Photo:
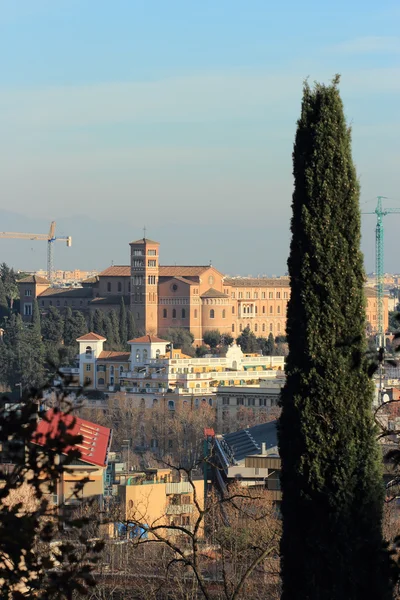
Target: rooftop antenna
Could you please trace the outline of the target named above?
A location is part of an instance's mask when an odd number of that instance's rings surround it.
[[[210,258],[209,264],[210,268],[212,265],[212,261]]]

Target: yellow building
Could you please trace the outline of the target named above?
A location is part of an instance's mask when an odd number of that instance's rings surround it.
[[[188,481],[174,481],[170,469],[149,469],[140,473],[134,473],[126,478],[125,484],[118,486],[118,495],[121,501],[122,515],[125,521],[136,521],[149,526],[161,525],[165,526],[174,525],[180,525],[192,531],[195,522],[199,515],[194,500],[193,485],[196,491],[196,499],[201,510],[204,508],[204,478],[194,480],[193,484]],[[173,536],[180,533],[175,530],[168,528],[159,531],[161,535]]]

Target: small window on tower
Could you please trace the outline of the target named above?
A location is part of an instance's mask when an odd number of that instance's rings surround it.
[[[111,292],[111,282],[107,282],[107,291],[110,292]]]

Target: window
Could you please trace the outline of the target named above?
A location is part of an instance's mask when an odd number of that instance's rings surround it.
[[[176,309],[173,309],[172,312],[172,318],[176,318]]]
[[[87,345],[85,352],[87,358],[91,358],[93,353],[92,351],[92,347],[88,346]]]
[[[254,299],[258,299],[258,292],[254,292]]]
[[[259,313],[258,312],[258,308],[259,307],[255,306],[255,314]]]
[[[258,330],[258,326],[257,322],[254,326],[254,331],[257,332]]]
[[[182,309],[181,314],[183,320],[186,316],[186,312],[185,309]]]
[[[284,292],[283,295],[284,299],[288,299],[288,292]]]
[[[168,403],[168,409],[173,410],[174,410],[175,406],[175,404],[173,400],[169,400]]]
[[[91,365],[90,364],[86,364],[86,371],[91,371]]]
[[[153,399],[153,407],[157,406],[158,402],[158,400],[157,399]]]
[[[235,308],[236,307],[232,306],[232,314],[235,314]]]
[[[222,400],[222,404],[225,405],[225,406],[230,404],[230,398],[223,398]]]
[[[250,406],[255,406],[255,399],[253,398],[249,398],[247,403],[249,407]]]
[[[141,249],[135,249],[133,252],[134,255],[137,256],[141,256],[143,254]]]
[[[194,318],[198,319],[197,318],[198,316],[198,312],[196,308],[194,311]]]
[[[105,383],[105,381],[103,377],[102,377],[98,379],[98,384],[100,385],[104,385]]]
[[[243,293],[241,292],[238,293],[238,298],[241,299],[243,298]]]
[[[265,323],[263,323],[262,326],[262,331],[265,332]]]
[[[136,362],[140,362],[140,351],[138,348],[136,351]]]
[[[25,296],[32,296],[32,291],[30,289],[26,289],[28,290],[25,290]]]
[[[143,352],[143,361],[147,360],[148,356],[148,352],[147,349],[144,349]]]
[[[250,296],[250,292],[246,292],[246,299],[250,299],[251,295]]]
[[[120,377],[121,377],[124,370],[124,367],[121,365],[119,368],[119,373]]]
[[[160,354],[160,349],[157,349],[156,352],[156,358],[159,358]]]
[[[156,249],[149,249],[147,253],[150,256],[156,256],[157,254],[157,253]]]
[[[167,318],[167,309],[164,308],[163,311],[163,318]]]
[[[231,294],[231,298],[233,298],[234,300],[235,296],[235,292],[232,292]]]
[[[273,325],[274,324],[270,323],[270,332],[273,332]]]
[[[58,299],[56,302],[56,306],[59,307],[60,306],[60,302]]]
[[[107,282],[107,292],[111,292],[111,282]]]
[[[266,297],[266,293],[264,292],[262,292],[261,297],[263,299],[267,298]]]
[[[273,299],[273,292],[269,292],[269,299]]]
[[[210,312],[210,319],[214,319],[215,317],[215,313],[214,309],[211,309]]]
[[[226,317],[226,311],[224,308],[222,311],[222,318],[225,319]]]
[[[43,307],[45,303],[44,304],[44,300],[43,301],[42,299],[41,304]]]
[[[242,398],[237,398],[237,405],[242,406],[244,405],[244,399]]]
[[[154,275],[149,275],[148,278],[148,284],[151,285],[155,285],[156,283],[156,276]]]
[[[266,308],[264,304],[262,308],[262,313],[265,314],[266,310],[265,311]]]
[[[120,282],[118,282],[118,292],[121,292],[122,290],[122,283]]]
[[[242,332],[242,324],[240,324],[239,327],[239,331]]]
[[[210,397],[208,401],[208,402],[211,407],[212,407],[213,403],[212,399]]]
[[[110,367],[110,375],[114,376],[112,375],[114,375],[114,367],[112,364]]]
[[[148,267],[156,267],[156,260],[148,260]]]
[[[195,400],[195,407],[198,408],[199,404],[199,400],[197,397]]]
[[[273,307],[271,304],[270,308],[270,312],[269,310],[270,314],[273,314]]]
[[[85,377],[85,384],[90,384],[91,382],[91,378],[89,377]]]
[[[133,266],[135,267],[142,268],[143,266],[143,261],[141,260],[137,260],[137,259],[133,261]]]
[[[131,283],[129,279],[128,284],[128,291],[130,294],[131,290]]]
[[[24,315],[27,316],[31,316],[32,314],[32,303],[25,303],[24,306]]]
[[[232,330],[233,334],[235,331],[235,326],[236,325],[232,324]]]
[[[279,305],[277,308],[277,312],[279,315],[281,311],[280,310],[281,307]]]
[[[277,292],[276,294],[276,298],[279,299],[281,298],[281,292]]]
[[[53,304],[53,303],[50,299],[49,304],[51,307]],[[72,304],[73,304],[73,303],[72,302]]]

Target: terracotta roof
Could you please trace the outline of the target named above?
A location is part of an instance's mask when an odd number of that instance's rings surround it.
[[[39,276],[35,275],[31,275],[21,279],[17,280],[17,283],[32,283],[50,285],[50,283],[46,278]]]
[[[130,358],[130,352],[110,351],[103,351],[99,354],[98,359],[105,360],[114,360],[118,362],[128,362]]]
[[[364,290],[365,295],[367,298],[370,297],[376,297],[377,295],[377,293],[375,289],[370,287],[365,287]]]
[[[224,298],[226,299],[230,297],[214,288],[210,288],[199,297],[204,298]]]
[[[90,332],[78,338],[77,339],[76,341],[106,341],[106,338],[93,332]]]
[[[108,276],[123,277],[130,277],[131,273],[131,269],[129,265],[124,265],[120,266],[114,265],[107,268],[103,271],[99,273],[99,277],[105,276],[110,277]]]
[[[141,244],[146,243],[159,245],[159,242],[151,240],[147,238],[141,238],[141,239],[131,242],[130,245],[137,244]]]
[[[75,436],[82,436],[82,441],[74,446],[65,447],[64,455],[71,450],[78,450],[81,454],[80,459],[84,462],[103,467],[107,467],[108,454],[111,441],[111,429],[98,425],[75,416],[51,409],[46,413],[45,418],[39,422],[35,433],[32,440],[34,444],[45,445],[48,439],[57,439],[65,426],[67,429],[67,434]]]
[[[110,295],[108,296],[96,297],[92,299],[91,305],[92,304],[98,304],[102,305],[115,304],[121,305],[121,298],[125,299],[124,300],[124,304],[128,306],[130,302],[130,298],[127,294],[126,296],[122,295]]]
[[[48,288],[38,295],[38,298],[49,297],[82,298],[92,298],[92,292],[91,288],[85,287],[75,288]]]
[[[225,286],[238,287],[264,287],[268,288],[279,287],[290,287],[290,282],[289,278],[244,278],[225,278],[223,282]]]
[[[211,267],[209,265],[205,266],[181,266],[173,265],[171,266],[159,266],[159,275],[165,277],[175,277],[179,276],[183,277],[190,276],[199,276]]]
[[[133,339],[128,341],[128,343],[164,343],[168,344],[170,342],[153,335],[146,335],[141,337]]]

